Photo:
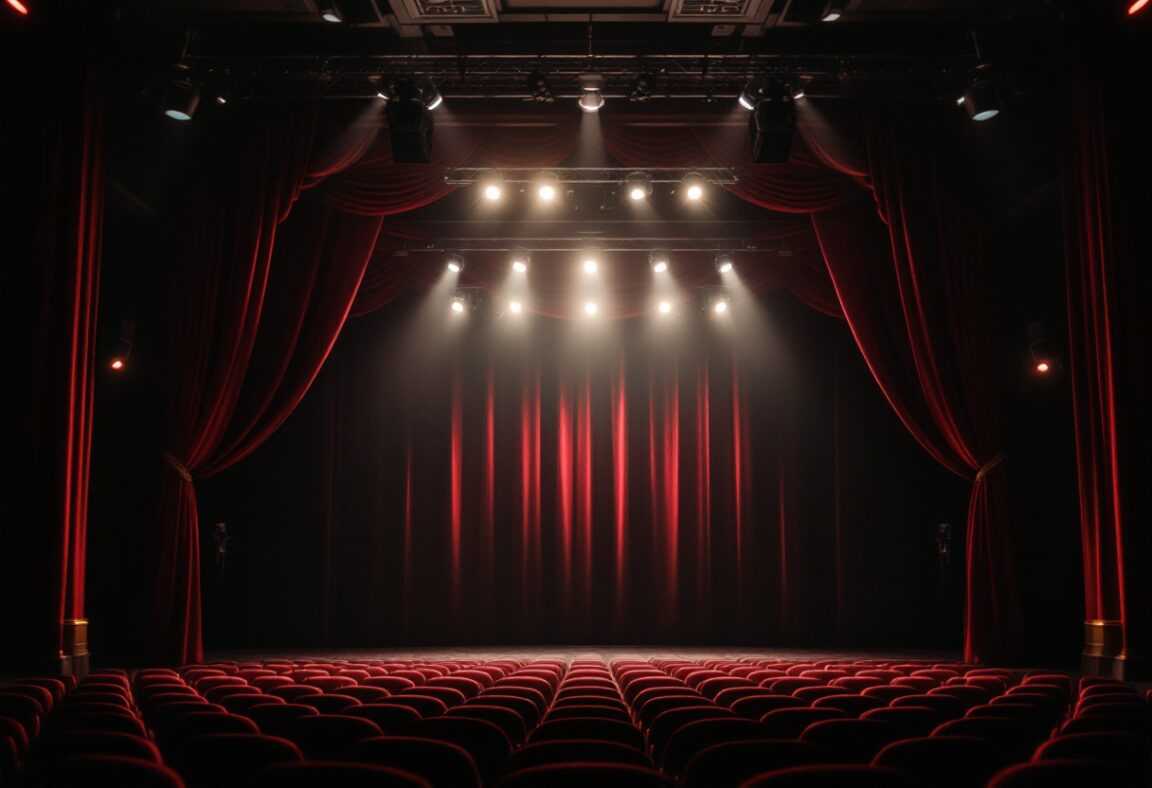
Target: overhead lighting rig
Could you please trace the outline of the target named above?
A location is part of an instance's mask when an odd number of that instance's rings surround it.
[[[546,177],[549,185],[558,188],[568,185],[622,185],[631,183],[630,178],[643,176],[649,186],[687,186],[690,190],[693,185],[703,189],[705,185],[734,185],[738,179],[734,168],[726,167],[700,168],[651,168],[640,171],[631,168],[615,167],[591,168],[582,167],[554,168],[545,173],[538,169],[528,168],[504,168],[497,172],[489,168],[458,167],[448,169],[445,176],[446,185],[463,187],[486,183],[497,174],[504,185],[541,184]]]

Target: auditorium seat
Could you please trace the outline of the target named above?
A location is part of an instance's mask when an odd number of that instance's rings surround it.
[[[1061,734],[1087,733],[1109,731],[1134,733],[1148,739],[1152,734],[1152,726],[1147,725],[1147,721],[1135,720],[1128,716],[1100,715],[1090,715],[1071,718],[1064,722],[1060,729]]]
[[[586,704],[574,705],[553,705],[545,717],[545,721],[578,717],[586,717],[610,720],[615,720],[631,724],[631,716],[624,705],[608,705],[590,700]],[[468,708],[467,704],[459,708]]]
[[[186,783],[172,768],[147,760],[114,755],[84,755],[55,760],[41,765],[34,774],[28,774],[24,784],[27,788],[109,788],[114,785],[135,788],[185,788]]]
[[[678,783],[683,788],[736,788],[749,779],[764,772],[766,768],[781,768],[822,763],[826,760],[824,753],[818,746],[811,743],[792,740],[759,738],[752,740],[736,740],[715,744],[699,751],[686,765]]]
[[[530,733],[528,741],[535,743],[546,741],[572,739],[583,739],[613,741],[642,751],[645,746],[644,736],[636,727],[629,723],[597,718],[581,718],[577,717],[543,722]]]
[[[470,754],[485,784],[499,774],[504,763],[512,752],[512,743],[500,728],[487,721],[465,718],[438,717],[419,720],[411,726],[408,735],[448,742],[459,746]]]
[[[292,720],[286,725],[281,735],[295,743],[308,759],[334,759],[339,757],[347,746],[359,740],[381,736],[383,731],[374,723],[364,718],[344,715],[328,714],[318,714],[313,716],[302,716]]]
[[[831,754],[836,760],[847,763],[868,764],[884,746],[898,739],[900,734],[896,727],[885,721],[851,719],[831,719],[812,723],[801,733],[800,740],[815,743]]]
[[[1064,759],[1013,765],[1001,771],[990,780],[987,788],[1084,788],[1098,786],[1110,788],[1147,788],[1147,784],[1114,766],[1096,761]]]
[[[819,721],[846,718],[847,714],[839,709],[831,708],[814,709],[807,707],[783,708],[770,711],[761,718],[761,722],[766,725],[773,737],[787,739],[797,739],[810,724]]]
[[[886,767],[875,766],[834,764],[790,767],[764,773],[743,783],[741,788],[925,788],[918,779],[904,772]]]
[[[181,772],[190,788],[245,788],[260,770],[276,764],[299,762],[303,760],[302,752],[292,741],[277,737],[249,733],[245,734],[213,734],[192,738],[182,746],[178,757],[173,759],[171,764]]]
[[[740,718],[723,718],[719,719],[707,719],[686,723],[674,732],[665,745],[659,766],[665,773],[677,775],[681,773],[692,759],[701,752],[711,746],[729,741],[764,739],[770,739],[768,729],[760,723]]]
[[[75,731],[58,731],[44,737],[38,742],[29,761],[58,759],[68,757],[88,755],[114,755],[134,758],[159,763],[164,763],[160,753],[153,741],[137,735],[99,730],[79,730]]]
[[[914,775],[926,784],[943,788],[982,788],[995,773],[1009,764],[1009,759],[989,742],[981,738],[964,736],[934,736],[898,740],[887,745],[874,757],[873,765],[892,767]]]
[[[360,762],[402,770],[418,776],[433,786],[459,786],[463,788],[480,788],[480,777],[472,758],[466,750],[452,743],[424,738],[396,736],[385,736],[356,741],[345,749],[343,758],[351,762]]]
[[[833,708],[838,709],[851,716],[859,716],[869,710],[880,708],[886,705],[883,700],[855,694],[835,694],[815,699],[811,704],[811,708]]]
[[[588,788],[593,785],[599,788],[670,788],[674,784],[657,771],[637,766],[611,763],[563,763],[528,768],[508,775],[498,784],[503,788]]]
[[[902,737],[909,738],[929,735],[948,717],[937,710],[924,707],[907,706],[905,707],[885,707],[868,710],[860,715],[860,719],[876,720],[888,723],[894,726]]]
[[[515,752],[507,763],[506,769],[509,773],[531,767],[561,762],[577,763],[584,762],[617,763],[651,768],[652,764],[649,758],[642,752],[633,747],[616,742],[584,739],[561,739],[527,744]]]
[[[266,768],[257,773],[252,784],[258,788],[361,788],[434,788],[430,783],[411,773],[386,767],[360,763],[326,761],[280,764]]]
[[[476,704],[491,705],[510,709],[517,712],[525,722],[527,729],[534,727],[541,719],[541,710],[533,700],[516,696],[505,695],[494,689],[486,691],[464,705]]]
[[[1060,735],[1048,740],[1037,749],[1033,761],[1044,761],[1065,759],[1103,761],[1144,777],[1147,782],[1152,782],[1150,755],[1147,739],[1133,734],[1110,732],[1095,732]]]
[[[523,718],[516,712],[510,709],[494,706],[467,703],[448,710],[445,716],[485,720],[499,727],[516,747],[523,742],[527,734],[527,727]]]
[[[777,709],[786,708],[797,708],[806,707],[803,701],[790,696],[768,695],[744,697],[734,702],[730,707],[732,711],[740,716],[752,719],[760,720],[768,713]]]

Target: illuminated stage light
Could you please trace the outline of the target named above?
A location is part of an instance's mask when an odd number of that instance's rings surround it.
[[[589,253],[583,261],[582,267],[585,273],[590,274],[597,274],[599,263],[597,256],[593,253]]]
[[[524,250],[515,250],[512,254],[512,258],[511,262],[512,268],[516,273],[527,273],[530,263],[530,255],[528,251]]]
[[[509,311],[513,314],[519,314],[523,311],[523,306],[521,302],[513,300],[509,302]]]
[[[1040,360],[1035,365],[1035,370],[1041,374],[1045,374],[1049,372],[1051,368],[1050,362],[1044,360]]]
[[[120,371],[125,367],[125,363],[123,359],[119,358],[114,358],[110,364],[110,368],[113,370]]]
[[[726,313],[729,307],[727,300],[717,299],[712,307],[713,312],[717,314],[721,314]]]
[[[460,273],[466,264],[462,256],[458,254],[450,254],[447,258],[447,269],[453,273]]]
[[[591,113],[597,112],[604,106],[605,100],[602,92],[603,78],[598,75],[584,75],[580,77],[582,92],[578,102],[581,110]]]
[[[989,64],[982,64],[976,68],[969,84],[959,102],[973,121],[986,121],[998,115],[1001,110],[1001,97],[994,71]]]
[[[499,201],[503,197],[504,191],[503,184],[503,180],[499,173],[491,172],[484,174],[479,181],[482,187],[482,193],[485,200],[491,202]]]
[[[658,310],[660,314],[667,315],[672,312],[672,304],[667,300],[659,302],[658,306]]]
[[[834,22],[840,20],[847,4],[846,0],[832,0],[827,5],[821,17],[821,21],[826,22]]]
[[[648,198],[652,193],[652,184],[650,176],[645,173],[640,172],[636,172],[629,175],[626,180],[626,191],[629,198],[633,201],[641,201]]]
[[[1151,0],[1135,0],[1129,7],[1127,11],[1127,15],[1135,15],[1147,7],[1150,1]]]
[[[652,251],[649,256],[649,262],[652,268],[655,273],[662,273],[667,271],[669,267],[669,256],[667,252],[661,251]]]
[[[461,314],[465,312],[466,308],[466,299],[462,296],[454,296],[451,301],[450,308],[454,313]]]
[[[689,173],[683,180],[684,193],[687,200],[691,202],[699,202],[703,197],[706,183],[702,176],[696,173]]]
[[[734,263],[732,257],[727,254],[721,254],[716,256],[714,263],[717,271],[722,274],[730,272],[734,270]]]
[[[7,4],[15,11],[20,14],[26,16],[29,14],[29,10],[26,5],[18,0],[7,0]]]
[[[173,80],[169,83],[165,92],[163,109],[166,116],[177,121],[190,121],[195,113],[200,101],[200,92],[194,83],[186,76],[182,76]]]
[[[553,173],[544,173],[536,178],[536,192],[538,197],[541,202],[550,203],[554,201],[558,198],[560,193],[558,177]]]
[[[591,316],[595,316],[598,312],[598,304],[593,301],[589,301],[584,304],[584,311],[586,315]]]
[[[320,13],[323,20],[330,23],[341,23],[344,21],[341,13],[333,0],[317,0],[316,5],[317,9]]]

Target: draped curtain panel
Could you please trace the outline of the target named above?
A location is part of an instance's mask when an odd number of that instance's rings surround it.
[[[859,203],[813,214],[813,220],[843,311],[863,355],[890,403],[918,442],[944,467],[973,481],[966,531],[968,584],[965,656],[976,661],[1003,659],[1016,651],[1018,601],[1013,590],[1012,559],[1009,527],[1004,517],[1004,489],[994,471],[1001,461],[996,415],[990,408],[997,396],[990,370],[981,274],[980,220],[961,170],[963,160],[947,120],[922,107],[870,105],[864,116],[869,172],[876,212]]]
[[[1152,88],[1149,83],[1146,52],[1138,59],[1146,68],[1121,67],[1112,53],[1088,49],[1072,59],[1068,71],[1061,186],[1064,212],[1069,331],[1069,357],[1073,397],[1087,619],[1119,623],[1123,660],[1145,669],[1152,654],[1152,593],[1148,580],[1152,565],[1149,489],[1152,464],[1148,355],[1152,332],[1150,268],[1152,248],[1144,228],[1152,210],[1146,184],[1152,166],[1148,143],[1152,132]]]
[[[38,671],[59,669],[58,658],[70,649],[64,638],[65,622],[85,616],[85,567],[96,348],[96,325],[105,182],[102,161],[102,69],[90,50],[92,31],[47,14],[26,25],[0,27],[0,48],[26,68],[5,70],[0,91],[20,111],[5,111],[0,118],[0,195],[9,236],[0,239],[5,269],[0,307],[6,371],[0,377],[0,440],[7,463],[0,489],[0,606],[6,629],[0,641],[0,663]],[[87,8],[74,9],[79,20],[94,20]],[[41,75],[36,81],[26,79],[30,68]]]

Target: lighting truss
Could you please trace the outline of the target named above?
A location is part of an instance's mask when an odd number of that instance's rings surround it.
[[[551,168],[546,171],[555,175],[561,184],[608,185],[622,185],[638,171],[634,168],[618,167],[590,168],[575,167],[571,168]],[[645,169],[643,173],[648,175],[652,184],[667,184],[679,186],[688,175],[697,175],[707,184],[729,185],[737,183],[738,179],[735,168],[667,168]],[[448,168],[445,178],[445,184],[453,186],[469,186],[481,183],[492,176],[493,168]],[[498,170],[505,184],[533,184],[543,171],[539,168],[513,168]]]

